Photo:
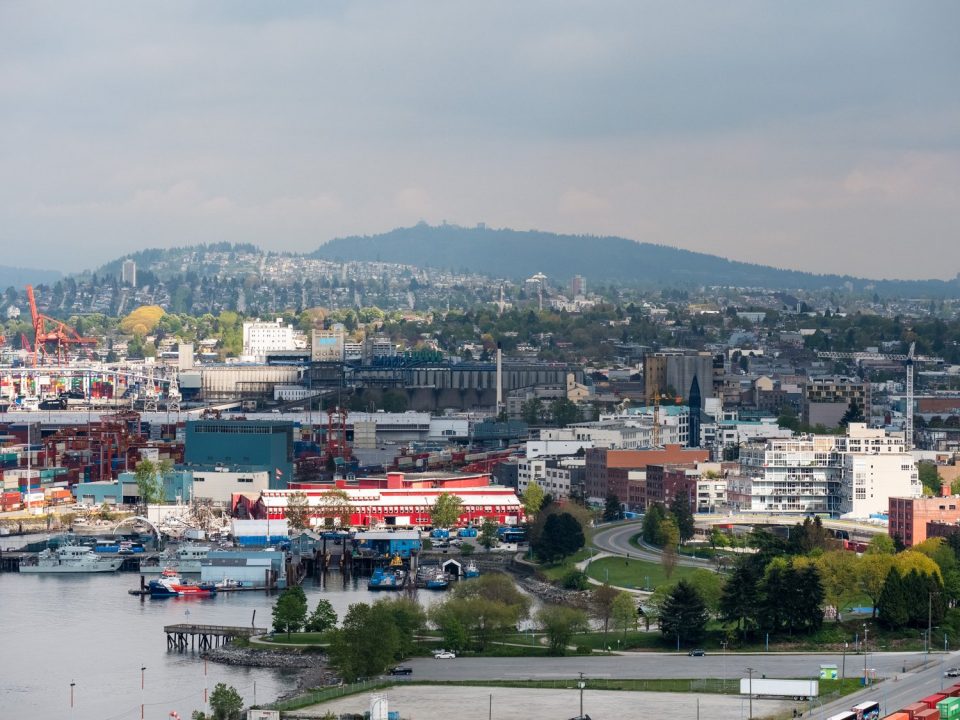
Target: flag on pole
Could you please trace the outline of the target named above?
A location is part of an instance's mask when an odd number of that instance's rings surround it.
[[[275,474],[277,477],[281,477],[283,476],[283,472],[279,468],[275,468]]]

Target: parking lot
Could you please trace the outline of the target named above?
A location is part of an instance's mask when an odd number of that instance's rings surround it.
[[[387,699],[389,711],[398,711],[402,720],[486,720],[490,719],[513,720],[520,718],[563,720],[576,717],[580,711],[580,694],[573,681],[567,690],[543,690],[491,687],[464,687],[409,685],[397,686],[378,693]],[[586,690],[583,695],[583,712],[594,720],[632,718],[668,717],[672,720],[696,720],[701,717],[713,720],[744,720],[749,714],[748,702],[740,697],[709,694],[646,693]],[[370,709],[371,694],[359,694],[296,711],[299,717],[321,717],[328,712],[361,714]],[[759,718],[790,711],[797,704],[785,701],[753,699],[753,716]]]

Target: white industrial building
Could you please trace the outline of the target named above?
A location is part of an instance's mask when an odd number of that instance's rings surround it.
[[[264,468],[246,468],[219,466],[209,467],[190,467],[193,478],[193,496],[195,500],[207,500],[220,505],[229,506],[234,493],[259,493],[268,489],[271,472]]]
[[[297,350],[293,325],[284,325],[281,317],[272,322],[256,321],[243,323],[243,355],[255,359],[261,359],[271,352],[284,351]]]

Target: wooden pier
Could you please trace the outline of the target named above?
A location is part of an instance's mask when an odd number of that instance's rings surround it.
[[[265,628],[210,625],[184,624],[176,624],[163,627],[167,637],[167,646],[168,650],[184,652],[188,650],[207,650],[220,646],[235,638],[241,637],[246,638],[267,632]]]

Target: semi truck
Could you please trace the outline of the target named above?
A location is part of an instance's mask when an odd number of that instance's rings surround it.
[[[740,678],[740,694],[758,697],[787,697],[799,700],[805,700],[819,696],[819,680],[777,679]]]

